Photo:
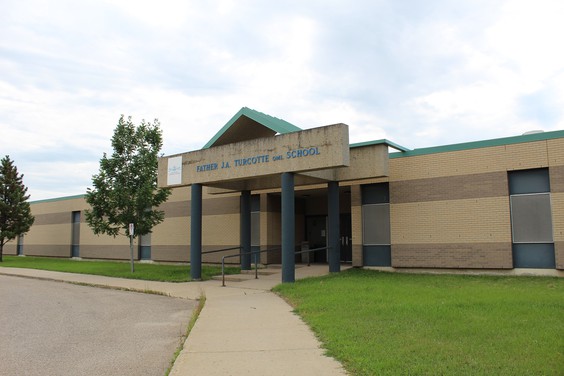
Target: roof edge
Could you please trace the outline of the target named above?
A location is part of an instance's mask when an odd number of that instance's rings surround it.
[[[54,198],[38,200],[30,201],[30,204],[34,204],[51,202],[62,201],[66,200],[77,199],[86,197],[86,194],[81,194],[79,195],[67,196]]]
[[[203,147],[201,149],[208,149],[242,116],[245,116],[278,133],[284,134],[302,130],[302,129],[286,121],[243,106]],[[277,126],[272,124],[273,121],[278,122]]]
[[[409,149],[386,139],[379,139],[381,140],[376,140],[363,142],[355,143],[350,144],[350,148],[356,148],[360,147],[376,145],[383,144],[387,145],[387,146],[399,151],[404,152],[410,151],[410,149]]]
[[[546,132],[514,136],[501,138],[469,142],[439,146],[416,149],[406,151],[390,153],[389,158],[398,158],[416,156],[431,154],[466,150],[507,145],[523,143],[528,142],[541,141],[560,138],[564,138],[564,130],[559,130],[555,131],[550,131]]]

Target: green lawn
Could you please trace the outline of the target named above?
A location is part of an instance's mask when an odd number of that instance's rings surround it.
[[[190,281],[190,265],[178,265],[151,263],[135,263],[135,272],[131,274],[129,262],[97,261],[93,261],[40,257],[31,257],[3,256],[4,261],[0,263],[0,267],[12,267],[47,270],[76,273],[100,275],[114,277],[146,280],[174,282],[183,282]],[[206,280],[211,278],[212,276],[221,274],[221,266],[202,265],[202,279]],[[239,273],[240,268],[236,267],[226,267],[225,274],[232,274]]]
[[[511,277],[398,274],[356,269],[324,277],[302,280],[292,284],[278,285],[275,290],[295,305],[295,311],[306,321],[319,337],[330,355],[341,361],[352,375],[564,375],[564,280],[550,277]]]

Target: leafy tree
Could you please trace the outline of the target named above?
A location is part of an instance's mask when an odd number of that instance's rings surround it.
[[[158,154],[162,146],[162,135],[159,122],[156,118],[153,124],[144,121],[137,127],[132,123],[131,116],[126,120],[122,114],[112,137],[113,154],[109,158],[105,152],[100,162],[100,172],[92,178],[93,189],[87,188],[86,200],[92,209],[85,212],[86,221],[96,235],[105,234],[115,237],[120,234],[130,237],[131,272],[134,273],[133,248],[133,236],[129,231],[129,224],[134,224],[134,235],[144,235],[150,233],[153,227],[164,220],[164,212],[154,209],[166,201],[171,192],[170,189],[157,188],[157,182]]]
[[[27,188],[23,183],[23,174],[19,175],[16,167],[10,159],[8,155],[0,160],[0,262],[2,262],[3,246],[9,241],[28,232],[34,221],[34,217],[31,213],[30,204],[26,201],[31,197],[27,194]]]

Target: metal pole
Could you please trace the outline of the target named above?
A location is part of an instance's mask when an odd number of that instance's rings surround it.
[[[240,261],[242,270],[251,270],[251,193],[249,190],[241,191],[240,222],[240,237],[241,247],[240,252],[241,256]]]
[[[339,184],[335,181],[328,182],[328,248],[329,246],[328,254],[329,272],[340,272],[340,246],[339,242],[340,236],[339,190]]]
[[[226,256],[222,257],[222,287],[225,287],[225,278],[224,263],[225,257]]]
[[[255,266],[255,279],[258,279],[258,261],[257,263],[258,257],[257,258],[258,252],[255,252],[254,262]]]
[[[134,266],[133,249],[133,235],[130,235],[130,259],[131,269],[131,273],[134,273]]]
[[[294,199],[295,195],[294,188],[294,173],[284,172],[282,176],[281,221],[282,243],[282,282],[295,282],[295,204]]]
[[[191,275],[191,280],[201,280],[202,254],[201,256],[202,244],[202,184],[193,184],[191,187],[191,233],[190,253]]]

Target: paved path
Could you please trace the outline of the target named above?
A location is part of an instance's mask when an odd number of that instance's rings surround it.
[[[171,296],[194,300],[205,294],[206,303],[171,372],[171,376],[190,375],[290,375],[294,376],[337,375],[346,375],[340,364],[333,359],[325,356],[319,342],[308,327],[292,312],[292,308],[276,295],[270,292],[271,288],[280,283],[281,278],[279,273],[239,282],[227,282],[228,287],[221,287],[221,281],[192,282],[188,283],[171,283],[143,281],[25,269],[0,268],[0,274],[8,274],[32,277],[102,285],[139,290],[150,290],[163,292]],[[324,265],[296,268],[296,279],[328,273],[328,266]]]
[[[182,339],[196,302],[183,299],[108,289],[96,288],[49,281],[0,275],[0,375],[73,375],[117,375],[146,376],[163,375]]]

